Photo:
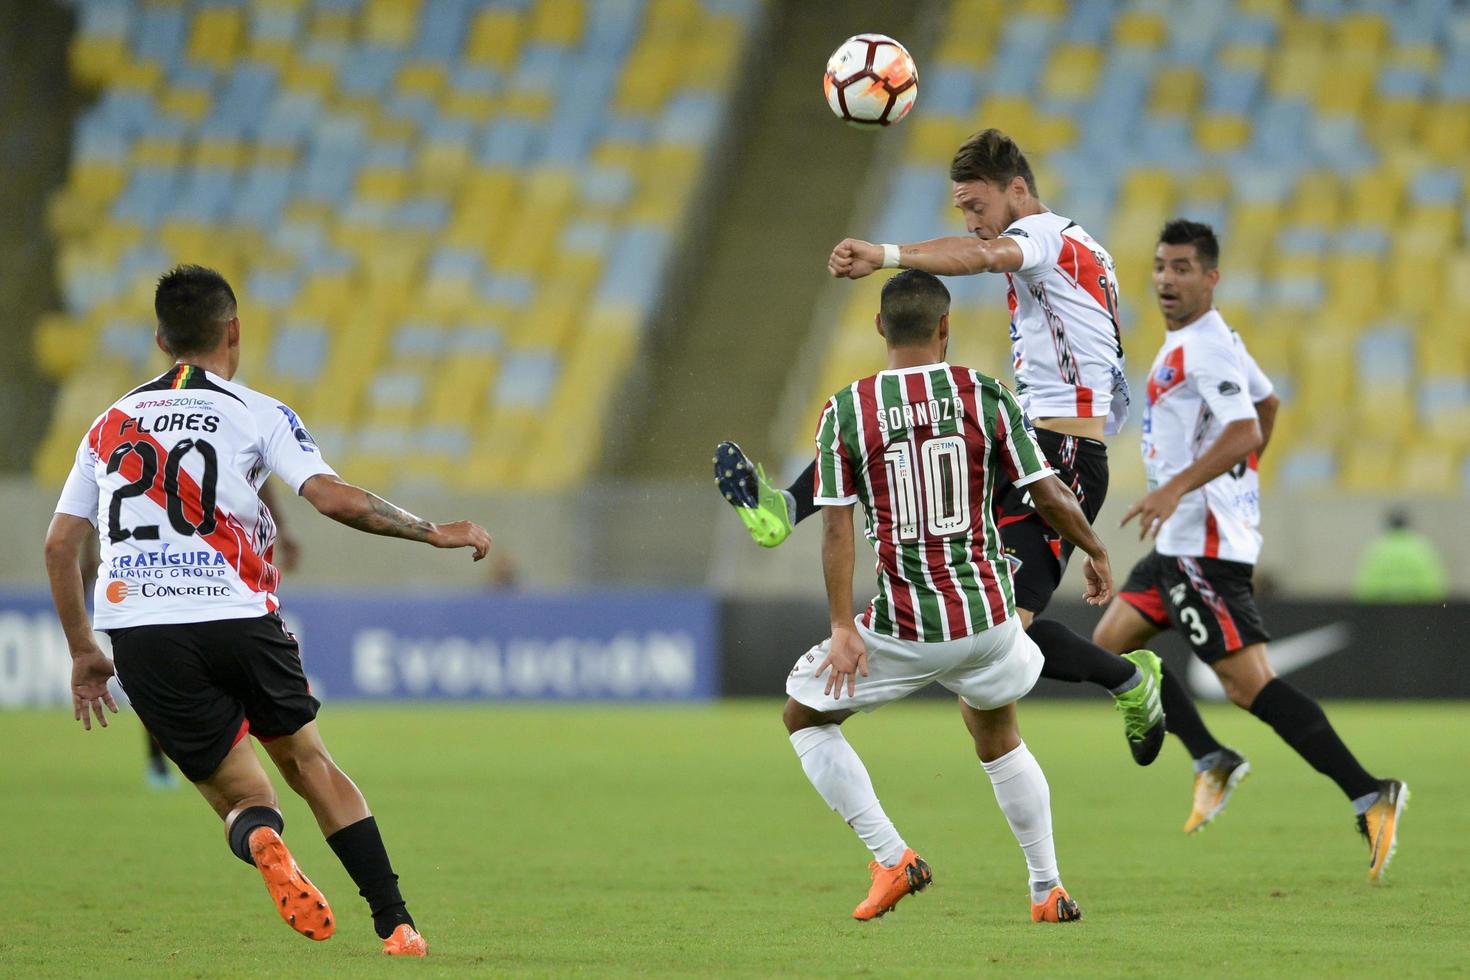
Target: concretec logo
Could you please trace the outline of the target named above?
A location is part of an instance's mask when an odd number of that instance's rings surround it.
[[[130,592],[130,587],[128,582],[120,580],[113,580],[109,582],[104,594],[110,603],[117,604],[123,602],[128,596]]]

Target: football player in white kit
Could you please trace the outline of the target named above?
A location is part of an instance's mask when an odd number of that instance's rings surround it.
[[[1093,635],[1100,645],[1118,652],[1148,641],[1162,629],[1176,627],[1218,676],[1229,699],[1266,723],[1313,767],[1335,781],[1355,807],[1359,828],[1370,845],[1369,878],[1378,879],[1389,861],[1408,790],[1402,781],[1374,777],[1359,764],[1313,699],[1273,673],[1266,655],[1267,635],[1254,600],[1251,574],[1260,551],[1258,462],[1277,408],[1271,385],[1213,305],[1213,290],[1219,278],[1217,240],[1210,226],[1178,218],[1165,226],[1155,253],[1153,280],[1168,332],[1149,373],[1142,445],[1150,491],[1129,509],[1122,522],[1139,519],[1142,535],[1155,535],[1155,549],[1135,566]],[[1169,730],[1179,735],[1196,762],[1196,794],[1186,831],[1196,830],[1217,815],[1248,766],[1243,758],[1211,737],[1183,688],[1164,690]]]
[[[1117,289],[1111,256],[1074,221],[1050,211],[1039,198],[1031,166],[1016,142],[994,128],[972,135],[957,150],[950,169],[954,200],[969,233],[908,245],[877,244],[846,238],[831,253],[827,267],[833,276],[858,279],[884,268],[918,269],[939,276],[1003,273],[1008,280],[1015,392],[1050,466],[1073,493],[1090,522],[1103,506],[1108,484],[1106,436],[1116,433],[1128,416],[1129,399],[1117,313]],[[1073,548],[1036,511],[1025,488],[1004,483],[996,488],[997,521],[1013,572],[1016,606],[1024,627],[1045,656],[1042,677],[1071,682],[1091,682],[1109,690],[1122,714],[1129,747],[1139,765],[1151,764],[1163,744],[1165,715],[1160,696],[1162,665],[1152,652],[1140,648],[1118,658],[1054,620],[1040,619],[1064,573]],[[773,547],[786,537],[795,523],[818,510],[813,500],[814,468],[809,467],[786,492],[773,488],[733,442],[716,447],[716,483],[761,546]]]
[[[330,758],[315,721],[319,703],[309,689],[295,639],[277,613],[278,570],[269,562],[276,526],[257,492],[272,471],[323,514],[359,530],[451,548],[469,547],[480,560],[491,545],[485,530],[470,522],[431,524],[336,476],[294,411],[272,398],[230,381],[239,365],[241,329],[234,293],[222,275],[197,266],[180,266],[161,278],[156,293],[157,345],[177,361],[166,373],[116,400],[95,422],[82,440],[47,534],[45,559],[54,602],[71,651],[74,715],[90,731],[92,716],[106,726],[104,707],[117,712],[106,683],[115,673],[140,719],[222,820],[232,853],[258,869],[282,918],[306,938],[325,941],[336,929],[326,898],[301,872],[282,840],[283,822],[274,789],[246,736],[257,736],[290,786],[307,801],[325,838],[366,899],[386,954],[424,956],[427,946],[408,913],[376,822],[361,792]],[[93,620],[89,622],[78,556],[84,538],[101,533],[101,551]],[[111,660],[97,647],[93,626],[111,636]]]

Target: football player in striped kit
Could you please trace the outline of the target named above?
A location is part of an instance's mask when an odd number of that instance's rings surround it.
[[[872,710],[936,682],[957,694],[979,758],[1028,863],[1032,921],[1066,922],[1081,916],[1062,884],[1053,845],[1048,783],[1018,732],[1015,702],[1030,690],[1041,672],[1041,654],[1019,621],[1010,564],[1005,557],[992,499],[1000,483],[1026,488],[1039,514],[1085,553],[1086,601],[1102,606],[1113,593],[1107,554],[1073,495],[1050,468],[1013,395],[995,379],[947,362],[949,292],[936,277],[916,270],[900,273],[885,284],[877,326],[888,347],[888,369],[855,382],[831,397],[818,424],[814,501],[823,510],[823,560],[832,635],[799,658],[788,679],[784,721],[804,771],[825,801],[850,825],[872,852],[870,892],[852,913],[860,921],[879,917],[932,880],[930,868],[901,837],[880,804],[867,771],[839,728],[857,710]],[[852,609],[853,509],[862,504],[867,537],[877,556],[878,593],[860,616]]]
[[[950,171],[955,201],[970,234],[908,245],[880,245],[846,238],[828,258],[833,276],[857,279],[883,268],[904,267],[937,275],[1004,274],[1008,280],[1016,396],[1051,467],[1072,492],[1090,522],[1101,509],[1109,486],[1106,436],[1116,433],[1128,416],[1129,398],[1117,312],[1117,288],[1111,255],[1076,223],[1049,210],[1039,198],[1031,166],[1015,141],[993,128],[971,136],[956,152]],[[1151,651],[1139,649],[1120,659],[1054,620],[1039,620],[1061,580],[1073,547],[1036,511],[1027,488],[1002,483],[995,495],[1006,556],[1013,566],[1017,607],[1023,625],[1044,653],[1044,677],[1071,682],[1090,682],[1109,690],[1123,715],[1125,734],[1135,761],[1148,766],[1163,746],[1165,713],[1161,702],[1162,664]],[[774,547],[788,536],[794,524],[814,512],[815,469],[808,468],[786,492],[773,487],[733,442],[716,448],[715,469],[718,486],[761,546]]]
[[[1177,218],[1164,226],[1155,255],[1153,281],[1168,332],[1149,373],[1142,446],[1150,491],[1126,512],[1124,524],[1137,515],[1142,536],[1155,535],[1155,549],[1138,563],[1095,631],[1095,641],[1117,651],[1148,642],[1162,629],[1176,627],[1219,678],[1229,699],[1267,724],[1309,764],[1335,781],[1351,802],[1370,848],[1369,879],[1380,878],[1393,852],[1398,820],[1409,794],[1404,782],[1369,775],[1338,735],[1314,699],[1273,673],[1266,655],[1267,634],[1253,598],[1252,575],[1260,550],[1258,461],[1269,437],[1277,406],[1270,382],[1213,305],[1213,289],[1219,278],[1219,243],[1209,225]],[[1166,685],[1164,695],[1170,730],[1179,736],[1194,759],[1196,774],[1194,806],[1184,829],[1192,832],[1216,817],[1249,767],[1239,754],[1213,739],[1183,688]]]

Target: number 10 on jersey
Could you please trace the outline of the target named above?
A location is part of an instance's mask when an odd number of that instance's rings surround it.
[[[910,542],[919,540],[921,521],[929,536],[944,537],[967,531],[971,524],[971,502],[969,498],[969,482],[966,478],[966,442],[960,434],[931,438],[916,449],[913,437],[890,445],[884,450],[885,471],[891,492],[894,520],[901,541]]]

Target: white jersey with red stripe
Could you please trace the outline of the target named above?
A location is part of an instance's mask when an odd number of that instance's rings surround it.
[[[1271,382],[1249,355],[1240,339],[1213,309],[1191,324],[1169,332],[1150,370],[1143,426],[1142,449],[1150,490],[1161,485],[1193,463],[1217,439],[1228,423],[1256,417],[1255,404],[1272,394]],[[1156,548],[1160,554],[1179,557],[1205,557],[1255,564],[1263,541],[1259,529],[1260,488],[1255,454],[1181,499],[1178,508],[1158,531]]]
[[[1130,398],[1118,319],[1118,289],[1112,256],[1071,219],[1049,212],[1020,217],[1001,235],[1014,241],[1024,255],[1019,271],[1007,274],[1013,362],[1018,398],[1030,419],[1061,417],[1106,417],[1105,434],[1116,434],[1127,420]]]
[[[96,420],[81,443],[55,512],[86,518],[99,527],[102,555],[96,583],[94,625],[98,629],[256,617],[276,610],[279,574],[270,561],[276,526],[258,491],[272,471],[298,492],[311,476],[334,473],[294,412],[274,399],[184,363],[115,402]]]

